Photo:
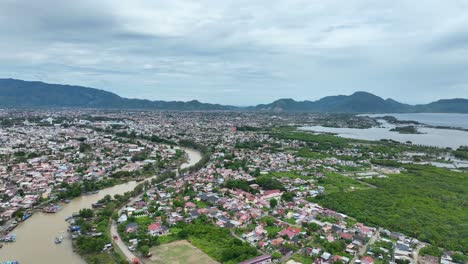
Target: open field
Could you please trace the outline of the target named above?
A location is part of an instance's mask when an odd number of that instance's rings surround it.
[[[161,245],[153,248],[149,251],[154,255],[148,260],[144,263],[159,264],[186,264],[194,264],[201,263],[214,264],[219,263],[212,259],[207,255],[200,250],[195,247],[185,240],[178,241]]]

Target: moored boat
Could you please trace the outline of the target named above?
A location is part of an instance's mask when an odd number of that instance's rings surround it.
[[[50,205],[48,206],[43,208],[42,211],[42,212],[47,213],[54,213],[58,212],[58,211],[61,207],[58,205]]]
[[[21,222],[25,221],[26,220],[32,216],[32,214],[30,213],[26,213],[18,220]]]
[[[0,237],[0,242],[16,242],[16,235],[12,234],[7,235],[2,237]]]
[[[55,244],[61,244],[63,240],[63,237],[61,236],[57,237],[56,237],[54,241]]]

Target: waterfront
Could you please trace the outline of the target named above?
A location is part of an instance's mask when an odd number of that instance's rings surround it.
[[[95,194],[82,196],[74,199],[68,204],[63,205],[63,208],[54,214],[48,214],[40,212],[36,212],[30,219],[20,224],[12,233],[17,234],[17,240],[13,243],[6,243],[0,251],[0,261],[12,260],[16,260],[22,263],[57,263],[84,264],[85,262],[79,255],[73,252],[71,240],[67,233],[68,224],[64,219],[83,208],[90,208],[91,204],[101,199],[107,195],[121,194],[133,190],[138,183],[134,180],[126,183],[118,185],[102,190]],[[201,155],[198,151],[191,149],[183,148],[188,155],[188,161],[180,166],[183,168],[189,167],[195,164],[201,159]],[[58,245],[54,244],[54,238],[64,232],[64,242]]]
[[[468,132],[464,131],[447,129],[440,129],[421,127],[417,128],[421,134],[402,134],[389,130],[395,126],[385,123],[380,127],[374,127],[367,129],[343,128],[338,128],[318,126],[301,127],[300,129],[303,130],[319,132],[333,133],[341,137],[356,139],[373,140],[390,139],[404,143],[405,142],[410,141],[414,144],[446,148],[444,147],[450,147],[455,149],[463,145],[468,145]]]
[[[443,113],[390,113],[386,114],[366,114],[362,116],[376,117],[391,116],[396,118],[401,121],[415,121],[426,124],[432,126],[439,126],[454,127],[468,129],[468,114]]]

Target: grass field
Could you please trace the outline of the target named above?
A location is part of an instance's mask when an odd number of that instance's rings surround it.
[[[200,250],[195,247],[185,240],[173,242],[161,245],[150,249],[150,251],[153,255],[150,259],[145,261],[145,263],[158,264],[186,264],[196,264],[201,263],[214,264],[219,263],[212,259],[207,255]]]

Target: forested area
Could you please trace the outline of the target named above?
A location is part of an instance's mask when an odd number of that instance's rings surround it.
[[[339,192],[317,197],[317,201],[324,206],[355,217],[359,221],[401,232],[438,246],[453,250],[468,252],[468,173],[456,172],[445,169],[418,165],[404,165],[408,172],[398,175],[393,175],[385,179],[370,179],[366,181],[378,187],[352,192]]]

